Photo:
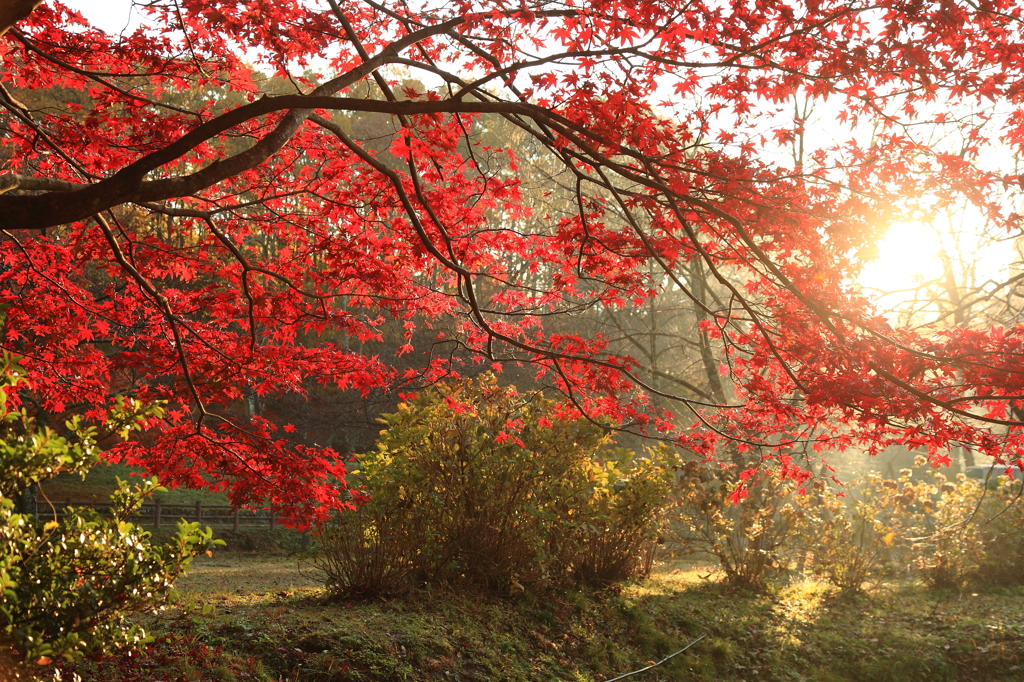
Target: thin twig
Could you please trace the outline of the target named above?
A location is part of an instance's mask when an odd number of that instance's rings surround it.
[[[624,674],[606,681],[607,682],[615,682],[640,673],[650,670],[659,666],[687,650],[708,636],[704,634],[690,643],[685,647],[661,660],[653,664],[641,669]]]

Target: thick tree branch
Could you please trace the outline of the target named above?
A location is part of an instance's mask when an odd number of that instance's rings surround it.
[[[347,98],[318,95],[287,95],[265,98],[226,113],[199,126],[172,144],[139,160],[107,179],[72,190],[73,183],[57,186],[60,181],[32,178],[32,188],[7,174],[0,176],[0,188],[45,189],[45,182],[51,183],[49,189],[61,190],[38,196],[0,196],[0,211],[7,217],[12,228],[37,230],[81,220],[120,204],[156,202],[192,195],[264,162],[284,146],[305,119],[316,109],[374,112],[401,115],[449,113],[513,113],[549,120],[552,114],[539,107],[514,102],[433,102],[389,101]],[[194,174],[158,180],[143,180],[146,174],[180,158],[200,144],[244,122],[278,111],[289,112],[273,131],[249,149],[229,158],[214,162]],[[348,77],[337,85],[338,90],[352,83]]]
[[[73,192],[85,187],[87,185],[49,178],[25,176],[9,173],[0,175],[0,194],[15,190],[61,192]]]
[[[40,4],[42,0],[3,0],[0,4],[0,36],[3,35],[18,22],[28,17],[35,9]]]
[[[287,143],[314,109],[377,111],[370,100],[353,100],[331,96],[368,76],[404,49],[429,36],[447,31],[461,23],[462,19],[454,19],[403,37],[354,69],[320,86],[309,95],[291,95],[265,98],[230,111],[200,125],[163,149],[145,156],[106,179],[74,191],[59,191],[39,196],[0,196],[0,214],[5,215],[11,228],[39,230],[88,218],[100,212],[124,203],[156,202],[179,197],[189,196],[263,163]],[[202,143],[242,123],[279,111],[287,112],[274,130],[246,151],[213,163],[190,175],[166,179],[145,181],[147,174],[182,157]],[[382,110],[386,113],[438,113],[437,103],[395,102],[379,102],[380,105],[412,107],[409,112]],[[0,176],[0,186],[9,182],[5,176]]]

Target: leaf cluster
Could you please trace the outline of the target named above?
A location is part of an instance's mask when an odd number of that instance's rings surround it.
[[[158,604],[172,592],[172,584],[198,553],[217,543],[199,524],[182,522],[173,538],[166,545],[152,545],[149,533],[127,520],[151,493],[161,490],[155,477],[132,487],[122,480],[112,497],[113,507],[110,517],[90,509],[64,509],[62,520],[45,520],[27,513],[16,513],[14,495],[62,471],[83,472],[98,460],[97,427],[83,426],[77,418],[67,421],[68,436],[59,436],[50,429],[38,426],[25,411],[10,408],[14,391],[23,383],[21,370],[10,355],[3,356],[0,392],[0,601],[0,641],[10,645],[29,663],[46,664],[57,658],[76,660],[89,650],[104,650],[148,641],[143,629],[125,622],[125,613]],[[140,427],[157,410],[122,401],[113,411],[113,424],[125,430]]]

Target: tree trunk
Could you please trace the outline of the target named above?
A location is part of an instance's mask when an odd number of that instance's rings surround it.
[[[31,13],[41,2],[41,0],[0,0],[0,36],[4,35],[14,24],[28,17]]]

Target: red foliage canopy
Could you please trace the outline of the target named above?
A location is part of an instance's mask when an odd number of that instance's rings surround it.
[[[101,420],[116,394],[170,403],[153,443],[119,445],[114,455],[142,462],[169,481],[227,487],[234,501],[323,509],[339,505],[343,467],[330,449],[293,446],[281,425],[237,409],[247,396],[303,391],[313,382],[366,390],[440,378],[454,372],[451,345],[491,363],[524,363],[588,414],[670,438],[700,454],[711,454],[722,438],[781,457],[794,443],[926,446],[936,456],[959,443],[1014,460],[1021,453],[1022,328],[918,330],[892,328],[852,286],[862,250],[917,197],[967,198],[991,221],[1019,230],[1004,191],[1022,180],[985,166],[987,149],[1017,152],[1024,143],[1024,7],[1012,0],[803,0],[603,0],[506,3],[500,0],[305,2],[298,0],[155,0],[144,4],[144,25],[128,35],[107,35],[58,2],[22,3],[27,14],[0,37],[0,182],[2,346],[23,356],[42,408],[57,414],[73,406]],[[605,339],[568,333],[558,319],[589,308],[641,305],[666,285],[692,291],[684,271],[697,261],[725,296],[726,305],[706,308],[702,334],[720,344],[720,359],[737,387],[732,405],[653,390],[636,360],[609,352]],[[790,110],[794,95],[835,106],[839,143],[787,164],[776,151],[800,137],[802,121],[771,114]],[[543,154],[572,178],[575,203],[552,215],[539,212],[515,168],[523,154]],[[401,371],[389,360],[360,353],[348,340],[376,339],[385,320],[405,321],[408,351],[428,354],[422,369]],[[357,140],[345,122],[355,111],[389,115],[398,133],[386,151]],[[692,409],[692,427],[673,424],[649,402],[652,392]],[[473,126],[497,120],[522,149],[482,143]],[[434,325],[442,338],[428,348],[412,348],[413,332]],[[253,65],[288,86],[261,92]],[[968,142],[955,149],[914,132],[926,128],[934,140],[955,132]],[[998,132],[984,129],[989,101],[1001,106]],[[401,89],[398,76],[432,85]]]

